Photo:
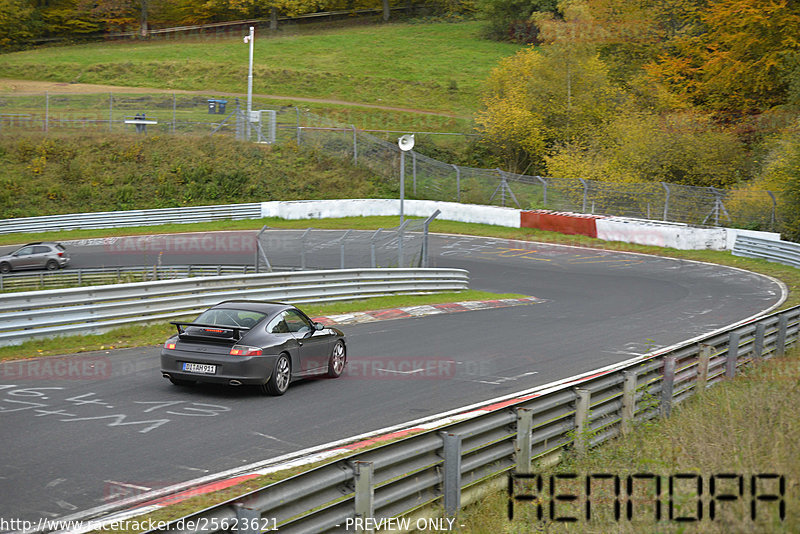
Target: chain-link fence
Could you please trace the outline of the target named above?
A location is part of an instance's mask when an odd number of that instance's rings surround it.
[[[430,224],[439,213],[438,209],[427,219],[406,220],[395,228],[372,230],[325,230],[311,228],[293,231],[264,228],[257,236],[256,271],[367,268],[428,267],[428,229]]]
[[[657,182],[627,183],[521,175],[497,169],[470,168],[442,162],[411,150],[406,156],[405,171],[405,196],[410,198],[499,205],[528,209],[543,209],[629,217],[700,225],[745,227],[764,230],[779,230],[778,201],[775,194],[769,191],[743,190],[723,190],[710,187],[699,187]],[[397,145],[351,127],[343,126],[309,112],[298,112],[296,127],[296,143],[324,152],[337,154],[390,179],[400,181],[400,151]]]
[[[244,101],[234,97],[206,96],[190,94],[95,94],[0,95],[0,135],[33,130],[45,132],[65,130],[88,130],[123,133],[198,134],[230,135],[263,143],[293,143],[347,159],[384,177],[399,188],[400,152],[397,144],[295,107],[276,107],[253,102],[253,112],[247,121]],[[436,160],[412,150],[406,155],[405,197],[411,198],[509,206],[527,209],[544,209],[621,216],[709,226],[730,226],[781,231],[779,200],[773,192],[744,189],[728,190],[654,182],[626,183],[520,175],[499,170],[463,167]]]

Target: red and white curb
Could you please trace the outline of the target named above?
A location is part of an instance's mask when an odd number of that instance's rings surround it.
[[[312,320],[328,326],[354,324],[424,316],[438,314],[452,313],[526,305],[544,302],[544,300],[534,297],[488,300],[478,301],[469,301],[395,308],[316,317]]]

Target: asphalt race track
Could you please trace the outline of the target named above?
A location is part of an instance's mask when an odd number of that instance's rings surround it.
[[[766,310],[781,301],[782,287],[768,278],[725,267],[640,255],[503,240],[453,236],[431,236],[432,265],[469,269],[472,289],[521,293],[546,300],[538,304],[345,326],[348,343],[349,373],[337,380],[313,380],[293,384],[283,398],[263,397],[252,389],[208,386],[178,388],[159,376],[159,346],[85,353],[55,360],[77,369],[78,379],[58,380],[42,378],[44,359],[4,365],[0,383],[0,517],[33,520],[68,516],[147,489],[158,488],[502,396],[626,359],[703,334]],[[226,243],[224,247],[201,250],[175,247],[173,243],[151,237],[148,247],[121,247],[118,241],[65,242],[75,267],[119,265],[253,263],[252,232],[201,234]],[[397,368],[400,363],[426,368],[426,373],[406,374],[374,371]]]

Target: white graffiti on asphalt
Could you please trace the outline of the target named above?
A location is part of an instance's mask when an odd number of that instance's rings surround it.
[[[55,421],[67,423],[86,421],[96,421],[104,423],[108,427],[135,427],[139,433],[146,433],[172,421],[172,417],[159,417],[161,414],[180,417],[212,417],[230,411],[230,408],[222,405],[187,401],[133,401],[133,409],[124,411],[98,397],[96,393],[91,392],[66,398],[58,394],[67,388],[59,387],[45,387],[25,388],[12,384],[0,385],[1,394],[0,401],[0,415],[20,412],[24,412],[33,417],[50,417]],[[140,418],[140,414],[153,414],[156,418]],[[116,410],[110,414],[104,410]],[[97,409],[104,413],[97,414]]]

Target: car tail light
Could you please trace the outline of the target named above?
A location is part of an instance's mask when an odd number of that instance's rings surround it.
[[[57,252],[57,254],[60,258],[61,257],[63,256],[63,252]]]
[[[232,355],[243,356],[247,356],[262,355],[262,349],[258,347],[249,346],[241,345],[234,345],[230,350],[229,354]]]
[[[165,341],[164,347],[165,349],[174,350],[176,347],[176,343],[171,341],[167,341],[166,343]]]

